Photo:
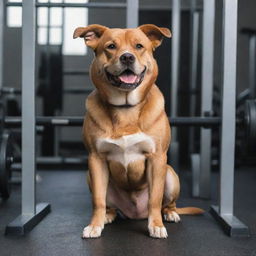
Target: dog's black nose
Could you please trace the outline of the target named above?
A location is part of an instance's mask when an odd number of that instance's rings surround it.
[[[124,54],[120,56],[120,59],[121,63],[125,64],[126,65],[133,64],[135,61],[135,56],[132,54],[128,53],[124,53]]]

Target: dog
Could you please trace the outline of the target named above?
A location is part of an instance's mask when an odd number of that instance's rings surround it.
[[[92,197],[93,212],[90,224],[84,228],[82,238],[93,238],[100,237],[105,224],[113,222],[117,215],[117,210],[130,219],[141,219],[148,218],[148,229],[150,237],[159,238],[167,238],[168,234],[163,222],[162,216],[168,222],[180,222],[179,214],[200,214],[204,211],[196,207],[176,208],[176,203],[180,190],[179,178],[171,166],[167,164],[167,151],[170,144],[171,132],[169,122],[164,107],[164,99],[162,94],[155,83],[158,73],[158,67],[153,55],[154,50],[160,45],[164,37],[171,38],[171,33],[169,29],[149,24],[143,25],[133,29],[112,29],[96,24],[85,27],[79,27],[74,30],[73,38],[84,38],[85,44],[94,51],[95,57],[91,65],[90,72],[91,79],[96,88],[86,99],[86,114],[83,127],[83,138],[89,153],[88,160],[89,174],[87,178]]]

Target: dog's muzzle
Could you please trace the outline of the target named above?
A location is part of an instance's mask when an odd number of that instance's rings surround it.
[[[143,80],[146,70],[146,66],[143,71],[138,75],[136,74],[131,70],[129,68],[125,70],[120,74],[118,75],[114,75],[110,73],[106,70],[105,69],[107,78],[111,84],[112,85],[120,89],[125,90],[132,90],[139,86]]]

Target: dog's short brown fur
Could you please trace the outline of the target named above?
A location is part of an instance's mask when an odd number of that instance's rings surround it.
[[[89,169],[88,183],[92,194],[93,212],[91,222],[83,231],[83,238],[99,237],[106,223],[110,223],[115,219],[117,210],[127,217],[137,219],[148,218],[148,228],[150,236],[158,238],[167,238],[167,232],[162,220],[162,213],[166,221],[180,222],[179,214],[195,214],[202,213],[201,209],[191,207],[176,209],[176,201],[179,195],[180,187],[178,177],[171,166],[167,165],[167,152],[170,142],[170,128],[168,119],[164,109],[164,99],[162,94],[155,83],[158,73],[157,64],[153,56],[153,51],[161,44],[163,37],[172,37],[169,29],[149,24],[133,29],[111,29],[97,24],[78,28],[74,31],[74,38],[81,37],[85,39],[85,44],[93,49],[95,53],[95,57],[92,63],[90,72],[91,78],[96,88],[88,97],[86,103],[87,111],[83,128],[84,140],[89,152],[89,157],[88,161]]]

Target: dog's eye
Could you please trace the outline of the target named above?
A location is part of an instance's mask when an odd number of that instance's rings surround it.
[[[139,49],[143,48],[143,45],[141,44],[136,44],[136,48]]]
[[[106,47],[109,49],[116,49],[116,48],[115,44],[111,44]]]

